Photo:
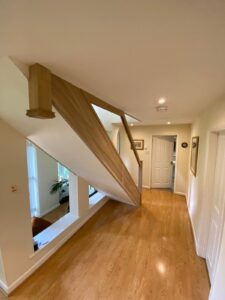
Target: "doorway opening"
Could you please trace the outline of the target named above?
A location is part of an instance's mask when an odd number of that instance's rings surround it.
[[[176,148],[177,142],[177,136],[173,136],[157,135],[158,136],[153,136],[152,141],[152,148],[151,171],[151,188],[158,188],[169,189],[174,190],[174,186],[176,173],[176,168],[177,146]]]

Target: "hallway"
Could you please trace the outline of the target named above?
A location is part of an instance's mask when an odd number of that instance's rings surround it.
[[[110,201],[85,225],[51,258],[32,276],[11,295],[8,299],[23,300],[29,299],[80,300],[115,299],[150,300],[208,300],[209,282],[205,262],[195,254],[193,238],[185,200],[182,196],[175,195],[168,191],[158,190],[143,190],[143,206],[137,209],[133,207],[116,202]]]

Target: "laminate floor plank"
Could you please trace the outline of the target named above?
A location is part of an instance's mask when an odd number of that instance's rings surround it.
[[[207,300],[210,286],[205,261],[197,256],[195,252],[194,243],[186,202],[183,196],[176,195],[169,191],[154,189],[150,190],[144,189],[142,206],[137,208],[114,201],[110,201],[75,234],[70,240],[12,294],[8,299],[23,300],[31,299],[50,300],[149,300]]]

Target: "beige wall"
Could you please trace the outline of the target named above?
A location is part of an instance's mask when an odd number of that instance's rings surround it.
[[[79,177],[78,177],[76,181],[75,189],[76,197],[76,198],[82,200],[80,201],[79,210],[79,217],[85,217],[89,209],[89,198],[88,187],[86,181]]]
[[[151,163],[152,137],[155,135],[177,135],[177,171],[175,191],[182,194],[186,194],[188,189],[188,178],[189,160],[190,143],[190,139],[191,125],[163,125],[161,126],[138,126],[130,127],[132,135],[134,139],[144,139],[144,150],[139,150],[138,153],[140,158],[143,162],[143,186],[150,187],[151,177]],[[185,149],[181,147],[181,142],[186,142],[189,144],[188,148]],[[129,147],[129,154],[133,156],[133,154],[130,149],[130,145],[125,148],[128,149]],[[121,143],[124,139],[122,131]],[[121,149],[123,150],[124,146],[121,144]],[[126,137],[126,143],[129,143]]]

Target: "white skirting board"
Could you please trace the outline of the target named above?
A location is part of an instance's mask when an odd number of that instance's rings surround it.
[[[8,292],[8,287],[5,283],[0,280],[0,292],[1,292],[5,295],[7,296],[8,294],[7,290]]]
[[[174,190],[174,194],[180,195],[185,197],[187,200],[187,196],[186,193],[175,191]]]
[[[197,237],[194,225],[193,226],[193,222],[190,214],[189,209],[188,210],[189,217],[191,224],[192,230],[194,238],[195,250],[197,255],[203,258],[204,258],[201,254],[201,253]],[[178,192],[174,191],[175,194],[184,196],[186,199],[187,201],[187,197],[186,193],[180,192]]]
[[[82,220],[78,221],[74,228],[62,239],[47,253],[35,264],[15,281],[9,286],[8,286],[0,280],[0,287],[8,296],[14,290],[24,281],[33,273],[51,256],[69,239],[90,219],[103,205],[105,205],[109,198],[105,198],[92,207],[91,211],[85,216]]]
[[[40,218],[51,212],[60,206],[60,204],[58,203],[56,204],[49,209],[45,211],[38,215],[37,216],[37,217],[41,217]]]
[[[197,254],[197,255],[201,257],[200,253],[199,252],[199,244],[197,238],[197,237],[194,226],[193,227],[193,223],[190,215],[189,213],[189,216],[191,223],[192,230],[194,238],[195,250]]]

